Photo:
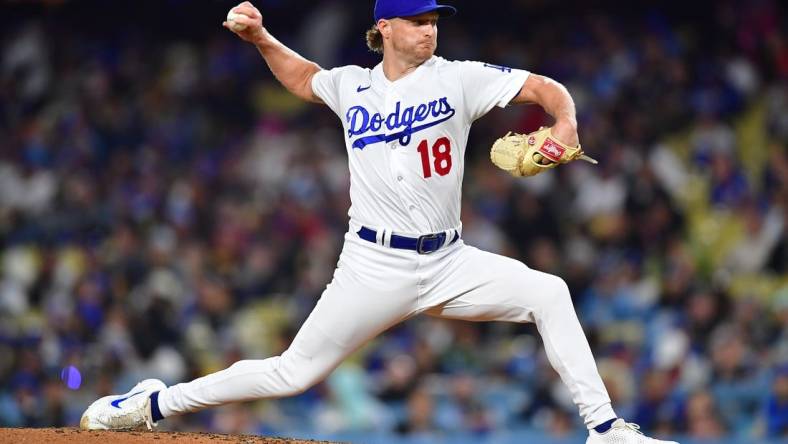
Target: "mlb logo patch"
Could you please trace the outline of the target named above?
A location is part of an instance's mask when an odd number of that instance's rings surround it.
[[[557,144],[549,138],[547,138],[539,150],[540,153],[549,159],[555,162],[558,162],[566,150],[561,146]]]

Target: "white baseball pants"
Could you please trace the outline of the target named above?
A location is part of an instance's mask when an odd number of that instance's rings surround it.
[[[224,370],[162,390],[158,398],[161,414],[166,417],[233,402],[290,396],[301,393],[322,380],[349,355],[371,339],[390,327],[422,312],[432,316],[473,321],[535,322],[542,337],[549,361],[567,386],[587,427],[591,428],[616,416],[572,304],[567,286],[561,278],[530,269],[519,261],[467,246],[460,240],[432,254],[421,255],[413,251],[389,248],[360,239],[350,231],[345,236],[345,243],[333,278],[288,349],[280,356],[259,360],[242,360]]]

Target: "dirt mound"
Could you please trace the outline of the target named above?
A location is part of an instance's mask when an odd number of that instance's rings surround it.
[[[92,431],[88,432],[73,428],[48,428],[42,429],[20,428],[0,428],[0,444],[37,444],[41,443],[64,444],[80,443],[93,444],[166,444],[170,443],[187,444],[213,444],[217,443],[260,444],[295,444],[308,443],[315,444],[319,441],[308,441],[278,438],[268,438],[246,435],[228,435],[201,433],[164,432],[130,431]],[[322,440],[321,443],[330,444]]]

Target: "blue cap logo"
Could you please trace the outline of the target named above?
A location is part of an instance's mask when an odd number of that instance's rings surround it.
[[[441,17],[453,16],[457,11],[456,8],[446,5],[438,5],[435,0],[376,0],[374,13],[376,22],[381,19],[389,19],[397,17],[406,17],[413,16],[428,12],[437,11]]]

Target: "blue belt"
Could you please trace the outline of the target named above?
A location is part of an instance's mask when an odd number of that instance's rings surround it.
[[[428,254],[437,251],[444,245],[446,238],[446,233],[442,232],[419,236],[418,238],[414,238],[392,234],[389,245],[393,248],[411,250],[416,251],[420,254]],[[377,233],[375,230],[362,226],[357,233],[359,237],[373,243],[377,243]],[[458,240],[460,236],[456,230],[453,238],[448,244],[452,244]]]

